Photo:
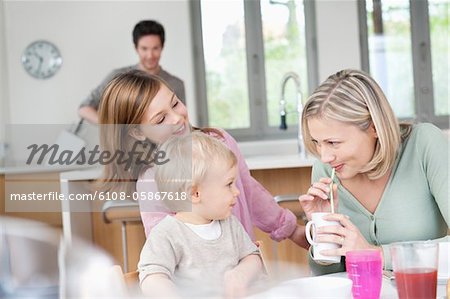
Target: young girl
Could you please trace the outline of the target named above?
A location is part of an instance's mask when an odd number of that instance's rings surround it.
[[[294,214],[288,210],[280,208],[273,199],[273,196],[252,177],[235,141],[229,134],[222,130],[207,128],[202,129],[194,128],[190,125],[186,108],[164,82],[157,78],[140,71],[135,70],[117,76],[109,83],[104,92],[99,111],[100,121],[101,144],[104,150],[114,152],[118,150],[129,153],[133,148],[146,154],[132,156],[133,162],[130,168],[126,169],[125,164],[113,163],[106,165],[104,171],[105,189],[110,191],[125,190],[143,195],[154,194],[157,190],[154,180],[153,164],[148,164],[144,157],[152,156],[153,145],[158,144],[173,135],[189,134],[192,130],[202,132],[220,140],[234,153],[237,158],[238,175],[236,181],[236,186],[240,193],[232,212],[239,220],[248,234],[254,241],[253,225],[270,234],[271,238],[277,241],[289,238],[302,247],[308,248],[304,231],[304,226],[297,225],[297,220]],[[140,204],[141,214],[147,236],[155,225],[171,211],[157,210],[148,198],[141,198]],[[140,141],[137,147],[135,141]]]
[[[233,153],[218,140],[199,132],[195,132],[190,135],[170,138],[161,148],[167,157],[166,163],[157,166],[155,179],[163,202],[179,212],[173,216],[168,215],[153,228],[142,250],[138,267],[143,294],[157,297],[171,295],[177,292],[184,296],[216,295],[223,294],[231,298],[244,295],[248,286],[262,270],[262,262],[257,248],[236,218],[231,215],[231,210],[236,203],[239,192],[235,184],[238,173],[237,168],[237,160]]]

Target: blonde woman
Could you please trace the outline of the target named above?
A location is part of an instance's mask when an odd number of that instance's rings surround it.
[[[156,146],[173,135],[183,135],[188,134],[192,131],[200,131],[221,140],[236,156],[239,175],[235,182],[240,194],[232,212],[239,220],[250,237],[254,240],[253,225],[270,234],[271,238],[278,241],[288,238],[304,248],[308,247],[305,237],[304,226],[297,225],[297,221],[295,215],[287,209],[280,208],[273,199],[272,195],[251,176],[247,166],[235,140],[224,130],[208,128],[199,129],[191,126],[186,108],[164,81],[143,71],[133,70],[119,75],[110,82],[104,91],[99,112],[101,125],[100,129],[102,149],[111,153],[120,152],[125,153],[126,158],[116,159],[116,163],[108,163],[104,168],[103,183],[103,189],[108,191],[127,192],[131,196],[136,195],[140,197],[140,205],[141,215],[147,237],[152,228],[168,214],[172,214],[177,211],[166,210],[158,204],[158,189],[154,180],[154,164],[163,158],[161,153],[157,151]]]
[[[321,252],[325,255],[336,255],[345,256],[346,252],[352,250],[373,248],[381,251],[384,258],[384,268],[391,269],[389,246],[391,242],[436,239],[446,236],[450,221],[449,214],[448,171],[448,141],[439,128],[431,124],[399,124],[383,92],[373,78],[363,72],[355,70],[343,70],[331,76],[320,85],[310,97],[305,105],[302,117],[303,133],[307,150],[319,158],[313,167],[312,184],[307,193],[298,198],[308,218],[314,212],[327,212],[331,211],[329,198],[332,168],[335,168],[334,195],[337,213],[323,219],[339,221],[343,226],[326,227],[319,231],[318,241],[336,243],[342,246],[338,249]],[[310,264],[316,273],[344,271],[343,263],[324,266],[316,264],[311,260]]]

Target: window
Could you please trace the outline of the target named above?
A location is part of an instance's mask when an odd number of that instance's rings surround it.
[[[193,26],[196,49],[196,70],[199,95],[198,103],[200,119],[200,125],[225,128],[239,140],[250,139],[294,137],[297,131],[298,113],[296,113],[297,88],[293,80],[287,82],[285,92],[288,130],[280,131],[280,117],[281,83],[284,75],[289,72],[295,72],[300,79],[300,87],[303,98],[298,99],[304,102],[312,87],[317,85],[317,66],[315,53],[313,20],[314,10],[313,1],[294,0],[226,1],[192,1]]]
[[[367,0],[360,2],[360,14],[363,31],[362,49],[363,69],[370,72],[373,77],[377,80],[386,94],[397,116],[402,119],[431,122],[442,128],[449,128],[448,81],[449,68],[448,59],[449,2],[445,0],[414,1],[402,0],[391,1],[385,0]]]
[[[428,0],[429,5],[428,8],[429,13],[430,33],[431,49],[433,86],[434,106],[435,116],[448,116],[450,113],[448,97],[449,91],[448,78],[450,71],[448,59],[449,51],[449,19],[450,3],[446,0]]]

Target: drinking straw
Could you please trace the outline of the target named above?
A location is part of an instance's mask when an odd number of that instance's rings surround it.
[[[335,168],[332,168],[331,180],[332,180],[330,184],[330,199],[331,209],[331,213],[332,213],[336,212],[334,210],[334,200],[333,189],[333,185],[335,174]]]

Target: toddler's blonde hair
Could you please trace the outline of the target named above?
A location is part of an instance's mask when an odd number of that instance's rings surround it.
[[[237,164],[237,159],[233,152],[222,142],[216,138],[199,131],[195,131],[190,134],[183,136],[173,136],[161,145],[160,150],[166,152],[166,159],[170,160],[166,163],[155,166],[155,180],[160,192],[172,192],[183,193],[187,195],[188,202],[190,202],[191,191],[193,186],[198,186],[206,177],[208,173],[208,169],[214,165],[223,161],[231,168]],[[178,207],[168,206],[172,211],[180,211],[181,206],[177,203]],[[167,200],[168,205],[172,204]]]

